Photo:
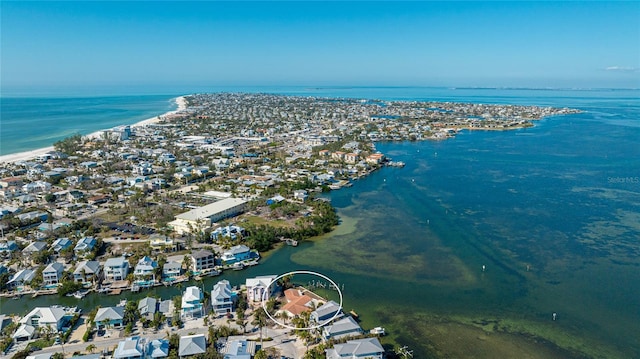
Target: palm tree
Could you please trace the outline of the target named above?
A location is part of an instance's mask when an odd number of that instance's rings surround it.
[[[251,325],[258,326],[260,330],[260,334],[261,348],[263,345],[263,335],[262,331],[263,327],[266,323],[266,314],[262,308],[259,308],[254,311],[254,317]]]

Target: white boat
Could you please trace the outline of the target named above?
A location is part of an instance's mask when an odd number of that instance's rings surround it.
[[[244,264],[240,262],[236,262],[238,263],[235,263],[230,267],[234,270],[242,270],[244,268]]]
[[[378,335],[383,336],[385,335],[385,328],[381,327],[376,327],[370,330],[370,334]]]
[[[77,291],[73,293],[73,297],[74,297],[78,299],[81,299],[87,294],[79,291]]]

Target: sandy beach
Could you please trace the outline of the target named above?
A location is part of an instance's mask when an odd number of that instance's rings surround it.
[[[50,146],[42,148],[11,154],[4,155],[0,156],[0,163],[12,163],[22,161],[31,160],[54,150],[54,146]],[[187,109],[185,96],[181,96],[174,99],[178,107],[176,110],[167,112],[157,116],[143,120],[131,125],[133,128],[140,127],[159,122],[161,117],[172,115]],[[103,129],[84,136],[82,137],[97,138],[107,129]]]

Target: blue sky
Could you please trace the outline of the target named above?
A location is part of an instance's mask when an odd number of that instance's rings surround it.
[[[460,86],[577,87],[640,87],[640,2],[264,2],[178,2],[155,1],[121,2],[15,2],[2,0],[1,6],[1,70],[3,91],[20,87],[57,86],[189,86],[204,85],[227,86],[259,85]]]

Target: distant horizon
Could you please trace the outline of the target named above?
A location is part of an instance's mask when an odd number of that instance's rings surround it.
[[[192,87],[323,86],[408,86],[492,88],[640,88],[640,2],[569,2],[563,1],[523,2],[515,1],[493,2],[478,1],[466,2],[350,2],[264,1],[258,2],[192,1],[58,2],[3,1],[0,14],[2,27],[1,76],[3,93],[22,88],[127,87],[156,87],[161,90]]]

